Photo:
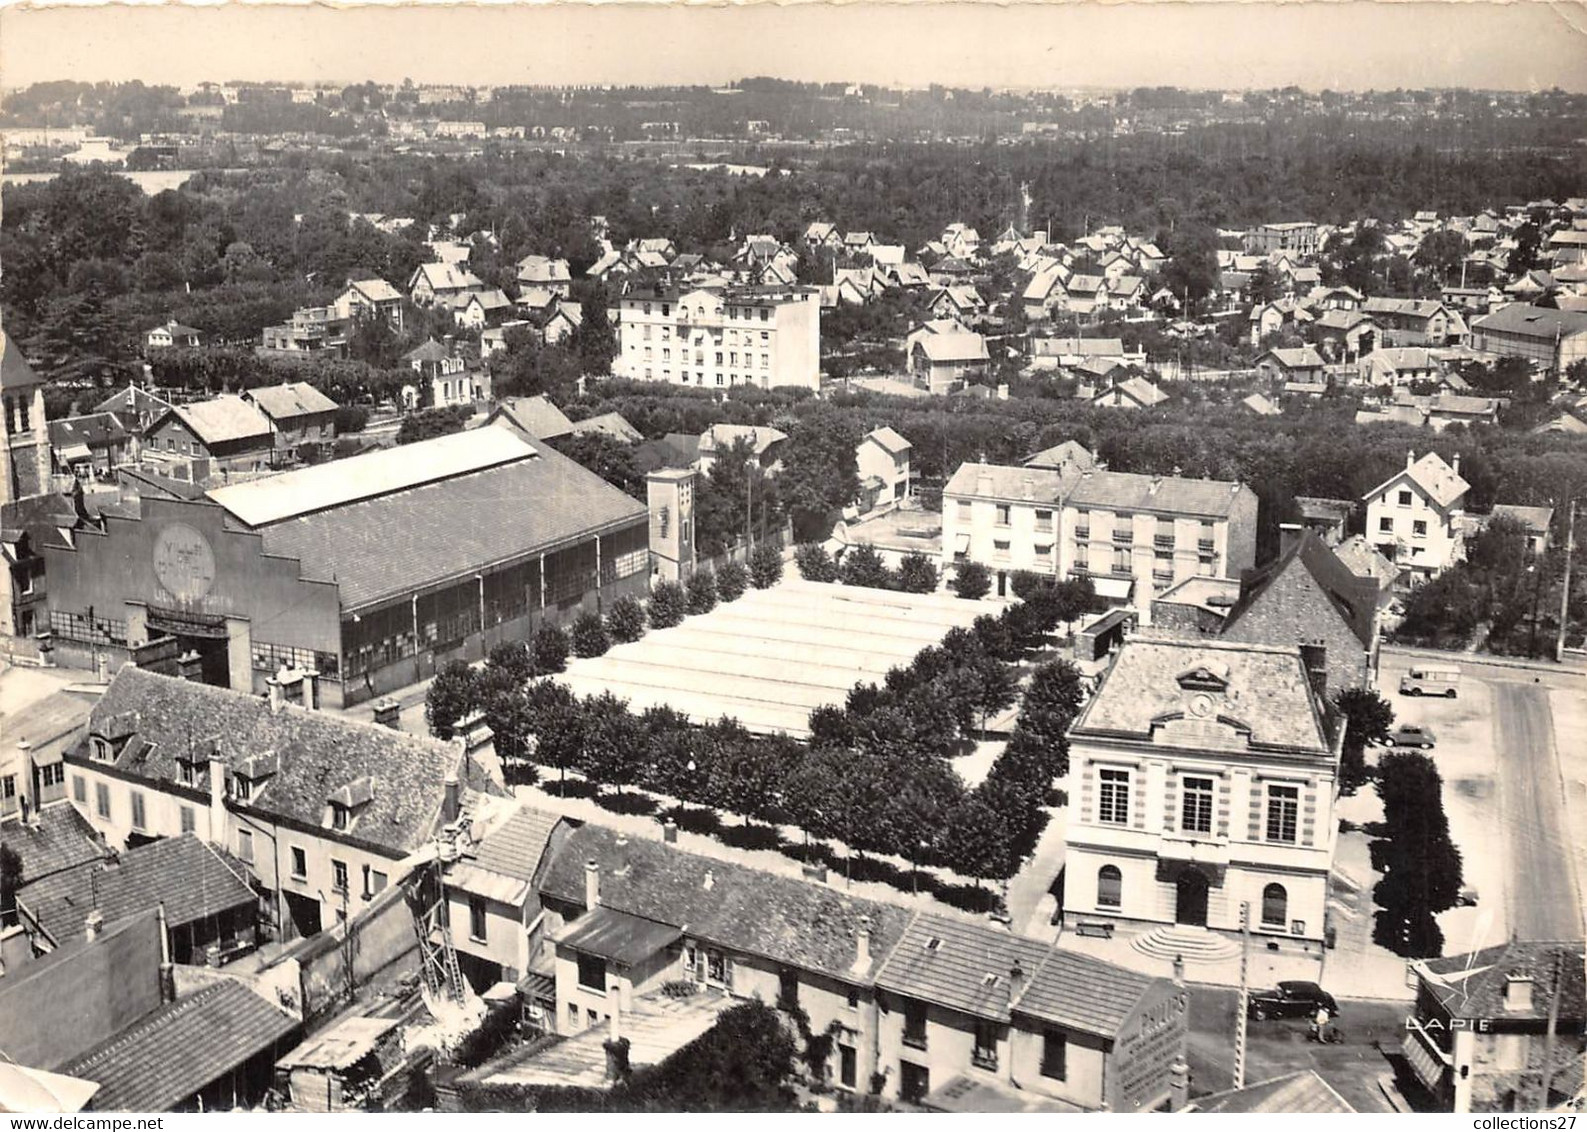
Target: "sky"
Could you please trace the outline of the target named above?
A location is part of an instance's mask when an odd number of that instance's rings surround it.
[[[1229,89],[1287,86],[1347,90],[1456,86],[1518,90],[1556,87],[1587,92],[1587,3],[1330,0],[1306,2],[1000,3],[739,3],[711,6],[662,1],[641,4],[571,3],[395,4],[243,4],[0,7],[0,87],[15,89],[43,79],[141,80],[185,86],[205,80],[308,82],[402,81],[471,85],[720,83],[747,76],[928,86],[1052,88],[1162,86]]]

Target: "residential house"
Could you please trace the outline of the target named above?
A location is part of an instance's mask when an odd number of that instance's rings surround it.
[[[1569,411],[1562,410],[1550,419],[1532,429],[1532,434],[1557,433],[1568,435],[1587,435],[1587,421]]]
[[[1514,523],[1523,529],[1525,533],[1527,552],[1532,555],[1539,555],[1547,551],[1550,545],[1550,531],[1554,513],[1552,507],[1527,506],[1510,504],[1495,504],[1490,514],[1490,520],[1504,519]]]
[[[1170,396],[1144,377],[1138,376],[1123,377],[1116,371],[1111,379],[1092,396],[1091,405],[1098,407],[1131,408],[1154,408],[1168,400]]]
[[[218,972],[194,972],[176,980],[164,966],[160,910],[146,906],[117,924],[96,915],[92,932],[7,973],[0,981],[0,1045],[7,1050],[9,1098],[26,1110],[102,1113],[241,1110],[261,1105],[271,1085],[275,1058],[292,1046],[301,1030],[301,1017],[239,979]]]
[[[1581,940],[1554,942],[1517,940],[1465,954],[1410,961],[1410,972],[1417,982],[1414,1016],[1407,1020],[1402,1050],[1413,1073],[1443,1110],[1456,1113],[1561,1111],[1582,1092],[1587,1053],[1587,996],[1584,992],[1584,950]]]
[[[1033,369],[1072,369],[1088,361],[1105,360],[1127,365],[1144,362],[1144,355],[1127,353],[1119,338],[1051,338],[1031,337],[1029,341]]]
[[[470,293],[463,297],[453,300],[453,314],[457,325],[462,328],[477,332],[502,323],[511,317],[516,308],[514,303],[501,289],[489,289]]]
[[[1372,297],[1366,299],[1362,307],[1363,313],[1370,315],[1382,330],[1382,344],[1390,346],[1444,346],[1464,342],[1468,329],[1459,313],[1447,307],[1440,300],[1422,299],[1403,299]]]
[[[274,433],[271,422],[255,405],[237,395],[225,394],[209,400],[186,403],[171,408],[153,422],[146,431],[142,445],[142,457],[168,467],[175,478],[197,481],[216,475],[237,471],[258,471],[272,466],[276,459]]]
[[[882,426],[864,436],[856,449],[856,461],[861,484],[862,496],[869,505],[860,509],[866,511],[899,503],[911,495],[911,443],[890,427]]]
[[[484,425],[501,425],[514,428],[527,437],[539,440],[549,440],[572,433],[575,427],[570,419],[544,395],[503,399],[487,416]]]
[[[1587,357],[1587,313],[1571,312],[1512,303],[1491,312],[1473,323],[1470,346],[1475,350],[1497,355],[1526,358],[1557,374],[1562,374],[1573,362]]]
[[[1438,379],[1442,368],[1429,350],[1419,347],[1385,347],[1374,351],[1361,360],[1359,365],[1360,381],[1369,386],[1409,387],[1413,382],[1430,382]]]
[[[153,392],[131,383],[93,408],[94,413],[114,413],[120,418],[133,434],[140,437],[150,424],[157,418],[173,407],[171,402]]]
[[[1253,983],[1319,976],[1324,952],[1329,881],[1337,835],[1334,807],[1344,727],[1314,682],[1301,648],[1207,640],[1127,638],[1068,734],[1077,802],[1067,827],[1063,914],[1066,921],[1109,925],[1140,934],[1140,944],[1183,954],[1216,952],[1220,934],[1228,951],[1248,928]]]
[[[1349,520],[1355,511],[1356,503],[1350,500],[1297,496],[1295,500],[1302,526],[1317,533],[1329,546],[1336,546],[1345,539]]]
[[[947,393],[987,376],[990,371],[990,358],[985,339],[979,334],[967,331],[927,334],[915,341],[908,356],[910,368],[915,384],[934,393]]]
[[[1270,349],[1259,356],[1255,361],[1254,367],[1259,375],[1276,383],[1326,386],[1326,364],[1320,354],[1311,346]]]
[[[96,412],[87,415],[57,419],[48,422],[51,450],[56,471],[84,477],[97,473],[107,475],[116,467],[136,460],[139,449],[139,437],[116,412]]]
[[[1189,999],[1183,987],[981,923],[922,912],[915,916],[875,977],[880,1011],[878,1062],[884,1081],[882,1094],[934,1110],[954,1112],[1010,1112],[1152,1111],[1167,1105],[1176,1068],[1182,1076]]]
[[[1024,467],[1078,473],[1097,470],[1100,466],[1094,453],[1076,441],[1069,440],[1038,452],[1024,461]]]
[[[1107,281],[1101,276],[1092,274],[1075,274],[1070,276],[1064,286],[1063,310],[1079,315],[1091,314],[1108,308],[1109,296]]]
[[[529,255],[520,260],[517,267],[517,281],[521,287],[544,289],[552,292],[564,299],[570,296],[571,278],[568,260],[535,255]]]
[[[557,303],[554,309],[542,319],[531,319],[531,323],[537,323],[540,334],[547,345],[554,345],[567,338],[580,328],[583,322],[583,309],[580,303],[564,301]]]
[[[1372,353],[1381,338],[1380,328],[1370,315],[1358,310],[1332,308],[1323,311],[1312,324],[1312,337],[1320,352],[1329,360],[1354,361]]]
[[[763,472],[773,474],[780,469],[780,455],[788,436],[779,430],[766,426],[755,426],[728,424],[715,424],[700,434],[696,451],[699,470],[702,476],[708,475],[720,453],[732,451],[740,443],[747,444],[751,463]]]
[[[490,375],[488,370],[470,367],[467,360],[450,344],[444,345],[431,338],[404,355],[401,361],[417,375],[418,384],[403,387],[403,397],[406,408],[468,406],[490,399]]]
[[[481,360],[487,360],[494,354],[507,352],[508,346],[508,335],[515,330],[533,331],[536,329],[528,319],[510,319],[494,327],[487,327],[481,332],[480,351]]]
[[[986,312],[986,303],[974,286],[966,285],[947,285],[936,292],[926,304],[934,319],[955,318],[966,325]]]
[[[352,324],[363,318],[378,317],[384,319],[392,329],[400,333],[403,328],[403,295],[383,279],[349,280],[345,289],[332,304],[335,319]]]
[[[1267,338],[1297,324],[1311,319],[1311,314],[1303,308],[1292,298],[1281,298],[1254,306],[1248,315],[1252,349],[1259,348]]]
[[[438,303],[448,306],[456,306],[469,295],[489,290],[484,282],[467,269],[454,264],[438,263],[428,263],[419,265],[408,281],[409,298],[418,306],[430,306]]]
[[[181,324],[172,318],[164,324],[147,331],[144,336],[145,349],[160,349],[176,347],[196,348],[202,345],[204,331]]]
[[[297,458],[299,445],[306,443],[328,443],[335,438],[335,417],[339,407],[336,402],[308,383],[296,382],[251,389],[242,394],[243,398],[253,404],[268,420],[272,430],[279,459],[289,461]]]
[[[1458,530],[1470,484],[1460,477],[1458,453],[1451,466],[1434,452],[1428,452],[1418,461],[1413,451],[1408,453],[1405,467],[1363,496],[1367,511],[1366,537],[1385,558],[1425,579],[1437,575],[1463,555],[1463,543]]]
[[[1483,315],[1488,313],[1493,303],[1494,292],[1489,287],[1474,287],[1446,286],[1442,289],[1440,297],[1446,307],[1459,311],[1466,315]]]
[[[289,673],[307,704],[286,703],[287,683],[273,680],[268,698],[155,673],[129,665],[115,675],[90,716],[85,740],[66,754],[70,801],[113,847],[189,833],[230,853],[268,896],[265,909],[281,938],[316,935],[322,927],[353,915],[389,884],[403,879],[404,859],[429,843],[439,828],[458,820],[464,791],[495,792],[463,748],[316,709],[318,676]]]
[[[549,975],[553,967],[545,961],[544,920],[538,890],[550,863],[565,842],[572,827],[566,818],[505,798],[481,798],[476,805],[469,838],[460,841],[456,858],[446,865],[443,877],[447,922],[463,975],[478,992],[501,982],[519,983],[536,974]],[[543,1026],[551,1029],[555,996],[537,995]]]
[[[844,235],[831,223],[818,221],[808,224],[803,237],[805,244],[813,249],[821,248],[836,249],[844,245]]]

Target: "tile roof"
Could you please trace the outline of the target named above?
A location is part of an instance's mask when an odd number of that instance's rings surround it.
[[[70,804],[61,803],[42,807],[35,819],[24,825],[18,818],[0,823],[0,842],[19,855],[23,863],[22,879],[25,893],[32,884],[104,857],[108,851],[89,822]]]
[[[116,413],[107,411],[49,421],[50,443],[57,448],[80,444],[91,446],[104,446],[129,438],[129,429]]]
[[[1381,494],[1403,476],[1408,476],[1421,490],[1441,507],[1448,508],[1457,503],[1469,489],[1470,485],[1448,464],[1435,452],[1430,451],[1406,468],[1401,470],[1367,493],[1363,498],[1368,501]]]
[[[1356,577],[1313,530],[1307,529],[1280,557],[1260,568],[1249,572],[1243,580],[1241,597],[1224,621],[1221,631],[1226,634],[1237,626],[1279,579],[1290,570],[1303,570],[1311,576],[1328,605],[1307,611],[1308,616],[1325,615],[1329,609],[1345,622],[1364,648],[1371,648],[1378,597],[1377,581]],[[1298,640],[1316,636],[1303,626],[1296,626]]]
[[[573,423],[559,408],[543,395],[503,399],[487,420],[485,424],[493,424],[504,420],[537,439],[547,440],[573,432]]]
[[[249,527],[257,527],[406,490],[451,477],[482,471],[508,462],[535,457],[540,450],[508,430],[475,430],[388,449],[383,449],[213,490],[207,496]]]
[[[1356,535],[1334,548],[1336,557],[1353,573],[1360,577],[1370,577],[1378,580],[1380,594],[1395,583],[1401,573],[1399,567],[1379,552],[1364,535]]]
[[[978,361],[989,360],[989,355],[985,340],[981,335],[962,331],[927,335],[917,341],[916,348],[922,350],[929,361],[936,362]]]
[[[1307,368],[1321,368],[1326,364],[1320,354],[1311,346],[1295,348],[1277,348],[1267,351],[1264,357],[1271,357],[1286,369]]]
[[[129,411],[139,417],[161,413],[173,407],[171,403],[159,396],[136,386],[128,386],[105,400],[95,407],[94,412],[114,412]]]
[[[694,938],[853,982],[866,982],[903,933],[912,913],[903,907],[854,897],[820,884],[774,874],[679,850],[662,842],[636,838],[622,840],[618,831],[587,824],[569,835],[540,884],[543,896],[583,907],[585,862],[594,858],[601,868],[600,901],[603,906],[661,923],[676,924]],[[856,937],[863,917],[869,917],[871,969],[856,971]]]
[[[474,848],[471,859],[476,866],[524,881],[533,880],[539,871],[543,857],[559,821],[563,820],[559,815],[520,804],[510,817],[490,831]]]
[[[643,440],[643,434],[623,417],[620,413],[613,411],[573,422],[571,431],[576,434],[591,433],[599,433],[624,443],[636,444]]]
[[[1020,467],[966,462],[959,467],[943,490],[944,496],[989,498],[1007,500],[1024,500],[1028,497],[1034,501],[1060,503],[1076,482],[1078,473],[1074,467],[1064,472],[1044,467]]]
[[[1557,962],[1561,978],[1558,1016],[1561,1033],[1568,1033],[1587,1019],[1587,992],[1584,988],[1583,944],[1582,940],[1529,942],[1515,941],[1470,953],[1420,961],[1414,964],[1424,983],[1430,986],[1452,1018],[1525,1018],[1539,1021],[1547,1017],[1553,986],[1554,967]],[[1534,980],[1530,1009],[1521,1011],[1505,1007],[1505,990],[1508,979],[1513,972],[1530,973]]]
[[[1369,314],[1390,314],[1423,319],[1430,318],[1445,309],[1442,301],[1426,299],[1405,299],[1378,297],[1368,297],[1364,301],[1362,310]]]
[[[446,347],[431,337],[402,356],[402,361],[406,363],[421,362],[438,362],[446,360],[451,356]]]
[[[683,934],[679,927],[632,915],[602,906],[577,919],[555,938],[556,944],[631,967],[644,961],[679,940]]]
[[[1355,501],[1320,497],[1310,497],[1296,496],[1295,501],[1303,519],[1316,520],[1346,521],[1353,513],[1356,505]]]
[[[383,279],[369,279],[358,281],[349,281],[349,289],[356,291],[371,302],[400,302],[403,296],[389,283]]]
[[[741,440],[748,441],[754,454],[758,456],[765,453],[773,444],[786,440],[788,435],[772,427],[732,424],[714,424],[699,436],[699,452],[704,453],[723,452],[728,451]]]
[[[1116,392],[1127,397],[1145,407],[1153,407],[1169,399],[1168,395],[1144,377],[1133,376],[1098,391],[1094,399],[1100,399]],[[1092,362],[1101,361],[1093,358]]]
[[[289,420],[296,417],[334,411],[338,406],[336,402],[305,381],[255,388],[245,394],[266,416],[276,421]]]
[[[1097,691],[1073,727],[1073,733],[1119,733],[1148,737],[1165,715],[1181,711],[1187,697],[1178,678],[1202,667],[1221,676],[1227,684],[1218,711],[1248,728],[1252,744],[1328,751],[1330,742],[1319,705],[1307,677],[1298,649],[1217,641],[1131,638],[1125,641]]]
[[[1076,506],[1219,517],[1228,516],[1236,500],[1251,492],[1244,485],[1227,481],[1152,476],[1142,474],[1100,470],[1084,475],[1075,485],[1069,502]]]
[[[465,290],[483,287],[483,282],[471,272],[455,264],[439,263],[425,263],[418,267],[415,274],[414,285],[418,282],[420,276],[436,292],[451,290]]]
[[[91,735],[127,729],[114,761],[117,770],[155,784],[173,785],[181,781],[177,755],[205,754],[212,743],[215,756],[232,765],[264,751],[277,754],[280,771],[255,789],[250,802],[232,804],[247,812],[294,821],[318,830],[326,825],[329,795],[366,775],[375,782],[373,797],[345,835],[325,829],[324,837],[341,837],[401,855],[420,847],[431,834],[443,801],[445,777],[459,768],[463,758],[458,747],[323,711],[308,711],[290,704],[274,712],[263,697],[159,675],[128,665],[119,671],[96,706],[89,725]]]
[[[1012,971],[1018,966],[1022,982],[1029,980],[1047,958],[1050,944],[977,923],[923,912],[912,921],[876,976],[877,987],[988,1019],[1007,1021],[1010,1017]]]
[[[1071,468],[1081,470],[1090,470],[1096,468],[1096,457],[1091,451],[1077,441],[1068,440],[1036,453],[1023,462],[1026,467],[1056,470],[1060,471]]]
[[[307,576],[337,581],[344,612],[477,572],[484,566],[528,555],[603,530],[645,522],[647,507],[568,458],[541,444],[539,455],[280,522],[263,530],[266,552],[299,559]],[[459,435],[475,439],[488,432],[510,437],[507,429],[478,429]],[[420,445],[408,445],[409,459],[423,461]]]
[[[522,282],[570,282],[569,262],[564,259],[553,259],[545,256],[529,255],[518,261],[517,279]]]
[[[1548,531],[1553,517],[1553,509],[1549,507],[1539,507],[1505,504],[1494,504],[1490,516],[1495,519],[1504,518],[1515,521],[1532,533],[1544,533]]]
[[[101,1087],[90,1105],[94,1110],[120,1112],[161,1112],[171,1110],[194,1094],[258,1054],[271,1049],[299,1027],[298,1021],[241,983],[224,978],[160,1008],[98,1048],[61,1067],[68,1075],[93,1081]]]
[[[897,454],[911,450],[912,444],[889,426],[883,426],[870,431],[864,439],[873,441],[890,453]]]
[[[164,904],[168,927],[175,928],[215,916],[235,907],[256,905],[258,898],[246,880],[243,866],[192,834],[152,842],[108,859],[26,885],[22,897],[47,932],[59,943],[82,935],[86,915],[97,907],[108,924]]]
[[[1189,1111],[1215,1113],[1334,1114],[1357,1112],[1315,1070],[1307,1069],[1263,1081],[1238,1089],[1212,1094],[1195,1100]]]
[[[182,421],[198,439],[207,445],[214,445],[253,438],[269,439],[271,432],[269,420],[254,406],[237,395],[227,394],[208,400],[179,405],[168,411]]]
[[[1049,951],[1039,967],[1029,975],[1025,987],[1013,1005],[1013,1012],[1104,1037],[1114,1038],[1147,991],[1163,980],[1087,955],[1054,949]]]

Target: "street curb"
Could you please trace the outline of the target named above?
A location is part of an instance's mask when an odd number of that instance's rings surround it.
[[[1526,659],[1392,645],[1384,645],[1381,651],[1385,654],[1472,663],[1477,665],[1518,669],[1587,678],[1587,670],[1578,663],[1555,663]]]

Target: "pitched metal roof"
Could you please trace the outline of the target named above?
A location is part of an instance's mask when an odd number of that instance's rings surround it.
[[[521,458],[280,521],[262,530],[266,552],[299,559],[308,577],[337,581],[344,610],[353,610],[479,571],[483,567],[517,558],[601,531],[645,521],[646,507],[586,469],[542,444],[532,458]],[[491,427],[439,439],[482,445],[486,437],[522,442],[512,430]],[[420,466],[428,462],[425,449],[439,440],[390,450]]]
[[[615,830],[588,824],[570,833],[540,884],[542,896],[583,907],[585,862],[594,858],[600,867],[600,903],[605,907],[661,923],[678,925],[694,938],[855,983],[866,983],[904,931],[912,913],[898,906],[855,897],[829,887],[679,850],[662,842],[624,837]],[[856,970],[856,940],[863,918],[869,918],[871,964]]]
[[[338,406],[336,402],[305,381],[255,388],[244,394],[269,418],[279,421],[312,414],[334,411]]]
[[[577,920],[554,939],[557,944],[628,967],[641,963],[682,938],[682,932],[678,927],[603,907],[598,907]]]
[[[1222,674],[1227,686],[1218,711],[1248,728],[1252,743],[1325,752],[1331,747],[1320,704],[1308,680],[1298,648],[1215,641],[1133,638],[1127,639],[1073,728],[1073,734],[1098,733],[1148,736],[1165,715],[1182,710],[1186,696],[1178,681],[1182,674],[1204,667]]]
[[[99,1047],[61,1068],[68,1075],[93,1081],[101,1087],[91,1103],[94,1110],[119,1112],[166,1112],[258,1054],[271,1049],[299,1027],[298,1021],[241,983],[226,978],[203,987],[154,1012]]]
[[[1009,1021],[1011,999],[1017,995],[1014,972],[1018,968],[1018,983],[1023,986],[1049,956],[1050,944],[972,922],[922,912],[913,920],[879,972],[875,983],[881,988],[984,1018]]]
[[[168,927],[174,928],[198,922],[235,908],[257,904],[257,896],[245,879],[243,867],[192,834],[152,842],[110,858],[25,885],[22,898],[47,932],[59,943],[82,935],[86,916],[96,908],[109,924],[164,904]]]
[[[229,766],[262,751],[275,751],[281,767],[246,803],[232,802],[245,811],[324,828],[326,837],[344,836],[326,827],[329,794],[360,777],[374,778],[379,787],[345,835],[348,839],[402,855],[416,849],[430,836],[441,808],[446,776],[458,770],[463,758],[455,746],[326,712],[305,710],[290,704],[272,712],[268,700],[245,693],[159,675],[129,665],[121,669],[103,694],[90,719],[89,734],[126,733],[114,761],[118,772],[167,788],[182,780],[177,757],[212,751]]]
[[[1040,965],[1030,976],[1012,1008],[1014,1013],[1109,1038],[1115,1037],[1147,991],[1162,980],[1087,955],[1054,949],[1049,951]]]
[[[477,472],[509,462],[537,457],[540,451],[509,430],[472,430],[390,449],[384,449],[209,491],[206,495],[248,526],[255,528],[425,485],[447,478]]]

